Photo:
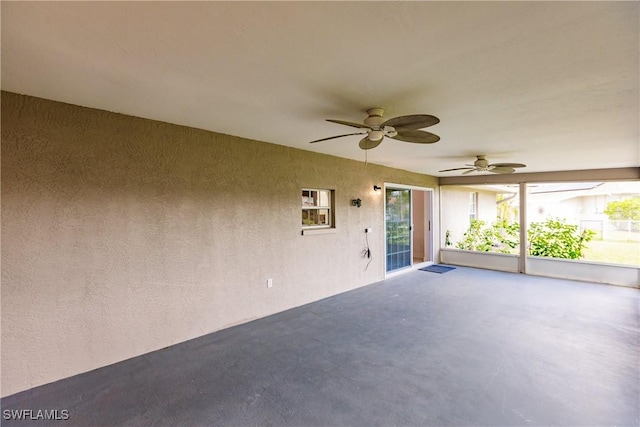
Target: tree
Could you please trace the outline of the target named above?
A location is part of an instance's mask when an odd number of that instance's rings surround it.
[[[640,220],[640,196],[634,197],[618,201],[613,201],[608,203],[604,211],[610,220]]]

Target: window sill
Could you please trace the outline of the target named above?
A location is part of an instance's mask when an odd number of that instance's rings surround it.
[[[301,234],[304,235],[310,235],[329,234],[335,234],[336,232],[336,228],[330,227],[326,227],[328,228],[308,228],[302,229]]]

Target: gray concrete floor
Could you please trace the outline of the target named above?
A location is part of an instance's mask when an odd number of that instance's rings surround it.
[[[70,418],[58,425],[100,426],[111,425],[224,426],[278,425],[315,426],[430,425],[447,426],[478,425],[507,426],[636,426],[640,424],[639,323],[640,290],[464,268],[441,274],[415,271],[344,294],[206,336],[104,368],[4,398],[1,409],[68,409]],[[3,425],[48,425],[44,421],[22,423],[3,420]]]

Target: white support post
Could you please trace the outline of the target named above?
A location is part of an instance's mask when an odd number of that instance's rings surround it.
[[[526,213],[527,209],[526,201],[527,197],[527,187],[526,182],[521,182],[519,185],[519,210],[520,232],[520,246],[519,269],[519,273],[526,274],[527,270],[527,248],[528,244],[527,237],[527,217]]]

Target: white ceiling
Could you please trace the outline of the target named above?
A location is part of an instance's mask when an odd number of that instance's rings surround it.
[[[359,135],[309,145],[310,140],[352,132],[353,128],[327,122],[325,118],[362,122],[368,107],[383,107],[387,118],[408,114],[433,114],[442,122],[426,130],[441,136],[437,144],[421,145],[386,139],[381,146],[367,152],[369,162],[440,176],[456,175],[437,171],[472,162],[474,154],[486,154],[491,162],[526,162],[525,172],[640,166],[639,115],[639,76],[640,2],[12,2],[2,1],[2,90],[45,98],[224,133],[364,161],[366,153],[358,148]]]

